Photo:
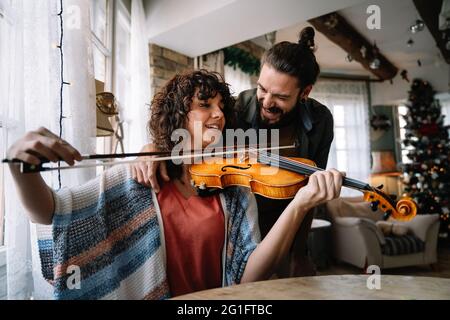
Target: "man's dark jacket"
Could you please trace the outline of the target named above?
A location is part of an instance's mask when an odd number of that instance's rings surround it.
[[[299,103],[296,107],[298,111],[295,129],[296,131],[295,136],[297,148],[297,157],[306,158],[314,161],[318,167],[325,169],[327,164],[328,155],[333,138],[333,118],[329,109],[314,99],[309,98],[303,103]],[[283,277],[312,276],[316,274],[315,268],[309,259],[306,252],[306,244],[315,210],[306,215],[297,233],[291,251],[293,257],[289,261],[288,271],[282,268],[277,272],[279,277]],[[235,104],[235,110],[237,114],[237,119],[236,128],[240,128],[246,130],[250,128],[259,129],[259,110],[257,104],[256,89],[251,89],[240,93]],[[272,200],[256,195],[258,205],[260,230],[263,237],[267,234],[282,212],[289,202],[289,200]]]

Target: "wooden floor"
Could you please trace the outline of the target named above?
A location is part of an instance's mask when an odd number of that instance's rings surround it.
[[[387,269],[382,270],[381,274],[394,275],[423,276],[432,277],[450,278],[450,248],[440,248],[438,251],[438,263],[433,268],[429,266],[417,266]],[[360,274],[364,273],[363,270],[345,263],[338,263],[334,261],[326,268],[317,271],[317,275],[332,275],[355,274]]]

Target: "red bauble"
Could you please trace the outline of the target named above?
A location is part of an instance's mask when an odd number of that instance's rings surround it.
[[[423,135],[434,135],[438,133],[439,132],[439,128],[437,124],[435,123],[431,123],[433,124],[426,124],[422,125],[419,129],[419,132]]]

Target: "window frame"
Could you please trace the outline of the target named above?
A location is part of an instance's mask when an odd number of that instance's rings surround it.
[[[113,92],[120,109],[121,109],[120,114],[123,115],[126,108],[130,106],[131,102],[131,94],[130,92],[131,78],[131,7],[129,10],[123,0],[115,2],[114,18],[114,52],[113,61],[114,65],[113,70]],[[125,67],[120,63],[119,36],[119,28],[123,28],[128,35],[128,48]],[[117,133],[123,137],[122,146],[124,149],[125,147],[127,137],[128,125],[123,119],[120,119],[121,123],[120,125],[114,119],[113,123],[113,127],[117,127],[121,132]],[[117,148],[119,147],[119,140],[113,136],[110,139],[111,143],[109,151],[111,153],[117,152]],[[119,77],[124,77],[126,81],[126,90],[128,93],[123,96],[119,95],[124,92],[119,87],[120,84]]]
[[[117,42],[119,23],[129,32],[131,33],[131,13],[123,0],[116,1],[112,0],[106,0],[106,35],[105,43],[102,42],[91,28],[91,40],[93,44],[105,58],[105,73],[104,90],[110,92],[114,93],[119,104],[122,108],[124,106],[123,102],[117,98],[117,94],[119,91],[117,78],[118,76],[120,67],[117,54]],[[96,145],[97,153],[112,153],[114,145],[114,136],[108,136],[106,137],[96,137]],[[128,71],[128,78],[132,77],[131,76]],[[128,56],[128,68],[130,58]],[[98,171],[102,171],[101,167]]]
[[[129,24],[125,26],[127,30],[131,35],[131,15],[122,0],[115,2],[114,17],[114,46],[113,44],[114,49],[114,53],[112,59],[113,61],[112,88],[114,88],[114,91],[118,91],[116,80],[117,78],[117,74],[119,70],[118,56],[116,54],[117,38],[116,40],[117,35],[117,31],[119,20],[122,18],[118,15],[122,14],[127,21],[125,21]],[[131,78],[131,73],[127,75]],[[128,56],[128,63],[130,59]]]
[[[105,91],[111,90],[112,86],[113,78],[113,63],[112,59],[114,55],[114,23],[115,1],[110,0],[106,0],[106,36],[105,43],[102,42],[95,33],[91,25],[91,40],[94,46],[104,55],[105,59]]]
[[[104,91],[108,91],[111,92],[114,87],[114,51],[115,42],[114,44],[116,1],[110,0],[106,0],[106,25],[105,30],[106,36],[105,43],[96,35],[92,25],[91,28],[91,41],[93,46],[98,49],[105,59],[105,68]],[[96,153],[110,153],[112,142],[112,137],[96,137]],[[103,169],[99,167],[97,171],[99,172]],[[94,69],[95,67],[95,59],[94,61]],[[93,20],[96,19],[94,15]],[[96,0],[90,0],[91,2]]]
[[[345,104],[336,104],[331,107],[330,111],[332,112],[334,120],[333,123],[334,135],[333,142],[330,148],[330,153],[334,147],[334,150],[336,158],[336,165],[338,170],[342,170],[347,172],[349,170],[348,165],[348,156],[360,149],[349,144],[345,138],[348,133],[348,129],[361,127],[361,125],[356,123],[351,125],[345,124],[345,120],[343,124],[336,120],[338,114],[343,117],[345,117]],[[346,158],[345,163],[339,162],[338,152],[344,153]],[[343,139],[339,139],[337,132],[341,130],[343,131]],[[339,144],[343,141],[345,142],[345,147]]]

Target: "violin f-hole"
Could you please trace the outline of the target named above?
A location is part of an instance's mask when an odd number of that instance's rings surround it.
[[[227,165],[221,168],[222,173],[223,172],[226,172],[226,168],[232,168],[236,169],[247,170],[251,168],[252,166],[251,164],[247,164],[247,167],[242,167],[234,165]]]

